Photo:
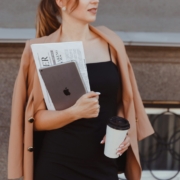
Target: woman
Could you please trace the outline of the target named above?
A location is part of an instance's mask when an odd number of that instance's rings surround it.
[[[37,38],[33,40],[27,41],[22,57],[20,69],[15,84],[13,96],[9,149],[8,160],[8,178],[17,178],[24,175],[24,180],[58,180],[62,179],[67,180],[71,179],[86,180],[95,179],[118,180],[117,172],[124,171],[127,179],[134,180],[140,179],[141,175],[141,169],[138,152],[137,139],[140,140],[150,135],[154,132],[145,113],[139,94],[133,72],[122,42],[112,31],[104,27],[95,28],[88,23],[95,21],[99,0],[41,0],[38,10],[37,27]],[[84,46],[87,67],[90,85],[92,91],[80,97],[73,106],[62,111],[51,111],[47,110],[45,104],[30,47],[32,43],[62,42],[67,41],[82,41]],[[118,114],[129,120],[131,128],[123,143],[118,146],[117,153],[121,156],[117,159],[109,159],[103,154],[105,139],[106,123],[107,119]],[[42,143],[39,147],[40,141],[37,144],[36,132],[45,131]],[[33,143],[33,130],[36,131]],[[57,18],[61,16],[61,24]],[[31,147],[34,142],[35,148]],[[137,126],[138,118],[140,123]],[[37,152],[38,147],[41,152]],[[35,158],[33,162],[33,154]],[[122,169],[118,168],[122,165]]]

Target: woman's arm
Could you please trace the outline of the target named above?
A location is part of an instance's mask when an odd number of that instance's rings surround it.
[[[64,126],[78,119],[78,117],[75,112],[74,108],[72,105],[71,107],[64,110],[58,111],[53,111],[44,109],[44,102],[42,102],[41,106],[40,104],[41,111],[40,109],[35,115],[34,128],[35,131],[50,130],[56,129]]]
[[[44,100],[41,102],[38,108],[35,113],[34,130],[37,131],[47,130],[51,130],[55,129],[60,128],[76,120],[83,118],[88,118],[97,117],[99,113],[99,107],[100,109],[98,98],[99,100],[99,94],[101,93],[92,91],[83,95],[78,99],[74,105],[64,110],[56,111],[47,110],[46,107]]]

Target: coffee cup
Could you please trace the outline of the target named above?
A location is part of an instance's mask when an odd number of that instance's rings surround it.
[[[106,138],[104,151],[104,155],[110,158],[118,158],[119,156],[116,152],[118,151],[116,150],[122,142],[123,142],[130,127],[129,121],[124,118],[117,116],[113,116],[108,120],[106,128]]]

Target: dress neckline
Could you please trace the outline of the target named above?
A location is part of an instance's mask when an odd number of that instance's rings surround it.
[[[86,63],[86,65],[101,64],[104,63],[110,63],[108,62],[112,63],[117,69],[117,65],[113,62],[112,61],[112,60],[108,61],[104,61],[100,62]]]

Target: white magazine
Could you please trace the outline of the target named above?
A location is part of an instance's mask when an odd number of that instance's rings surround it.
[[[48,110],[55,110],[55,108],[50,97],[40,73],[39,74],[39,69],[41,68],[45,68],[50,66],[54,66],[71,61],[75,61],[78,66],[78,68],[87,92],[90,92],[90,87],[85,58],[84,50],[82,41],[74,41],[72,42],[68,42],[50,43],[36,44],[32,44],[31,47],[37,70],[43,94]]]

